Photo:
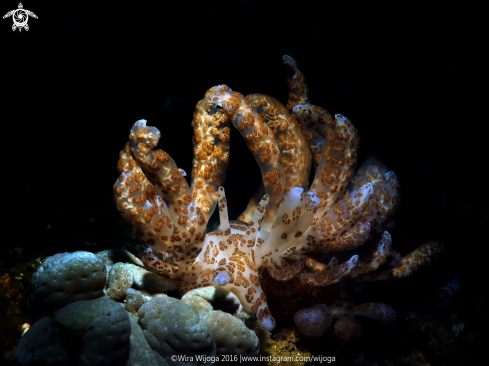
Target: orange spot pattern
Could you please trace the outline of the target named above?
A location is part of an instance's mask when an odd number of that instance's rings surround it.
[[[190,187],[185,178],[185,172],[177,167],[170,155],[162,150],[155,150],[160,136],[158,129],[146,125],[144,120],[136,121],[130,132],[129,141],[119,155],[118,168],[120,175],[113,188],[117,209],[147,247],[142,255],[145,264],[177,280],[182,294],[192,289],[207,286],[221,286],[229,289],[239,298],[245,311],[254,313],[268,330],[274,329],[275,323],[264,288],[271,297],[270,303],[283,309],[280,314],[293,314],[296,325],[306,334],[319,335],[334,323],[334,332],[341,343],[349,343],[359,337],[362,328],[354,316],[364,315],[390,324],[395,318],[395,311],[385,304],[369,303],[357,306],[340,294],[341,290],[334,284],[347,279],[360,283],[404,277],[429,264],[443,252],[443,245],[437,242],[429,242],[404,257],[393,248],[391,237],[387,230],[400,203],[400,186],[397,176],[375,157],[369,156],[355,173],[360,140],[357,131],[349,119],[337,113],[334,117],[323,108],[310,104],[307,84],[294,59],[285,55],[283,60],[288,72],[289,98],[286,108],[272,97],[260,94],[244,96],[224,85],[211,87],[196,107],[192,122],[194,154]],[[262,183],[238,221],[230,221],[223,186],[229,162],[230,123],[240,131],[261,170]],[[215,207],[219,208],[220,228],[206,234],[208,220]],[[316,168],[316,174],[309,188],[311,160]],[[327,301],[329,294],[340,295],[341,301]],[[304,309],[303,303],[318,305]],[[383,264],[385,269],[381,272],[375,271]],[[288,281],[286,287],[276,281]]]

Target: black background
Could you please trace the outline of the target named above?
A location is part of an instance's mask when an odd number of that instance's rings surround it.
[[[112,187],[118,176],[115,165],[134,121],[144,118],[162,132],[160,145],[190,177],[192,156],[192,131],[190,124],[195,105],[209,87],[223,83],[244,94],[260,92],[286,102],[288,91],[281,55],[287,54],[295,58],[309,85],[311,102],[349,117],[361,133],[361,159],[371,152],[383,160],[400,178],[404,197],[393,236],[394,246],[404,254],[433,238],[445,242],[446,254],[435,266],[390,287],[400,307],[413,308],[454,276],[461,278],[459,301],[484,293],[487,263],[483,252],[488,245],[487,152],[486,126],[489,119],[487,104],[487,25],[482,9],[448,5],[424,7],[405,2],[382,6],[367,2],[332,7],[328,2],[264,2],[245,0],[210,2],[198,1],[126,4],[88,1],[57,6],[39,1],[22,2],[40,18],[29,20],[30,31],[11,31],[11,18],[0,21],[1,59],[2,223],[4,235],[0,251],[5,261],[13,247],[23,247],[26,254],[57,244],[60,251],[97,250],[121,246],[119,230],[125,230],[113,204]],[[229,172],[225,187],[232,214],[238,215],[259,183],[259,171],[237,130],[233,129]],[[454,311],[477,331],[484,320],[470,318],[470,309],[462,306]],[[3,1],[1,14],[17,7],[17,2]]]

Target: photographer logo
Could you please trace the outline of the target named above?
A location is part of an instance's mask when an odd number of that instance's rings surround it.
[[[3,20],[4,19],[11,16],[13,20],[13,24],[12,29],[14,31],[19,28],[19,32],[24,28],[27,32],[29,29],[29,27],[27,23],[30,16],[37,19],[39,17],[32,12],[23,8],[23,4],[19,3],[18,8],[8,12],[8,13],[3,16]]]

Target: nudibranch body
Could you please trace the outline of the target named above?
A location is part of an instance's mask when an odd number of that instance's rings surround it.
[[[146,264],[178,281],[181,294],[200,287],[220,286],[230,290],[239,298],[245,311],[255,314],[266,329],[271,330],[276,326],[264,288],[275,299],[289,299],[273,306],[285,309],[282,314],[295,313],[295,323],[305,334],[320,335],[336,320],[335,332],[340,341],[347,342],[357,338],[362,328],[353,316],[363,315],[389,322],[395,320],[395,311],[386,304],[370,303],[356,306],[343,299],[335,300],[338,305],[317,304],[322,289],[348,279],[350,284],[404,277],[431,261],[444,249],[440,243],[430,242],[404,257],[392,247],[391,235],[386,231],[400,202],[400,186],[397,176],[378,159],[370,155],[355,172],[360,142],[358,132],[349,119],[339,114],[333,116],[324,108],[310,104],[307,85],[293,57],[284,56],[283,61],[288,71],[289,99],[286,107],[272,97],[260,94],[244,96],[225,85],[213,86],[197,104],[192,123],[194,130],[194,156],[190,187],[168,152],[156,148],[161,133],[142,120],[135,123],[129,134],[129,142],[120,154],[118,169],[121,175],[113,187],[117,208],[147,247],[143,255]],[[263,182],[238,220],[229,220],[227,204],[223,186],[229,161],[230,124],[238,129],[260,168]],[[207,224],[217,205],[219,209],[220,228],[206,234]],[[309,185],[309,175],[313,165],[315,170],[314,180]],[[303,309],[307,298],[315,306]]]

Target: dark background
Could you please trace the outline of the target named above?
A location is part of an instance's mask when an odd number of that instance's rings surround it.
[[[384,161],[400,178],[404,197],[393,236],[394,246],[404,254],[433,238],[445,243],[446,253],[438,263],[413,277],[386,286],[399,314],[423,306],[437,289],[456,276],[462,282],[451,309],[465,324],[464,334],[481,333],[487,325],[487,312],[471,308],[485,292],[487,263],[483,252],[488,245],[489,204],[486,191],[487,140],[485,130],[489,117],[487,106],[487,24],[481,8],[449,6],[417,7],[409,3],[384,6],[346,4],[343,8],[311,2],[264,2],[243,0],[239,1],[193,1],[158,5],[136,1],[133,5],[85,1],[54,6],[37,0],[22,3],[40,18],[29,20],[30,31],[11,31],[11,18],[0,21],[1,59],[1,109],[3,232],[0,260],[8,261],[14,248],[22,247],[25,257],[51,247],[56,251],[99,250],[126,245],[123,224],[113,204],[112,187],[117,178],[116,163],[134,121],[144,118],[162,132],[160,145],[190,177],[192,156],[192,130],[190,125],[195,105],[209,87],[224,83],[245,95],[258,92],[271,95],[285,103],[288,92],[281,56],[287,54],[295,58],[309,85],[311,102],[349,117],[361,133],[361,159],[371,152]],[[259,170],[237,130],[233,128],[230,167],[225,187],[232,213],[236,218],[259,183]],[[482,343],[478,336],[460,351],[471,358]],[[17,7],[17,1],[3,1],[2,14]],[[448,363],[433,353],[428,361],[434,364]]]

